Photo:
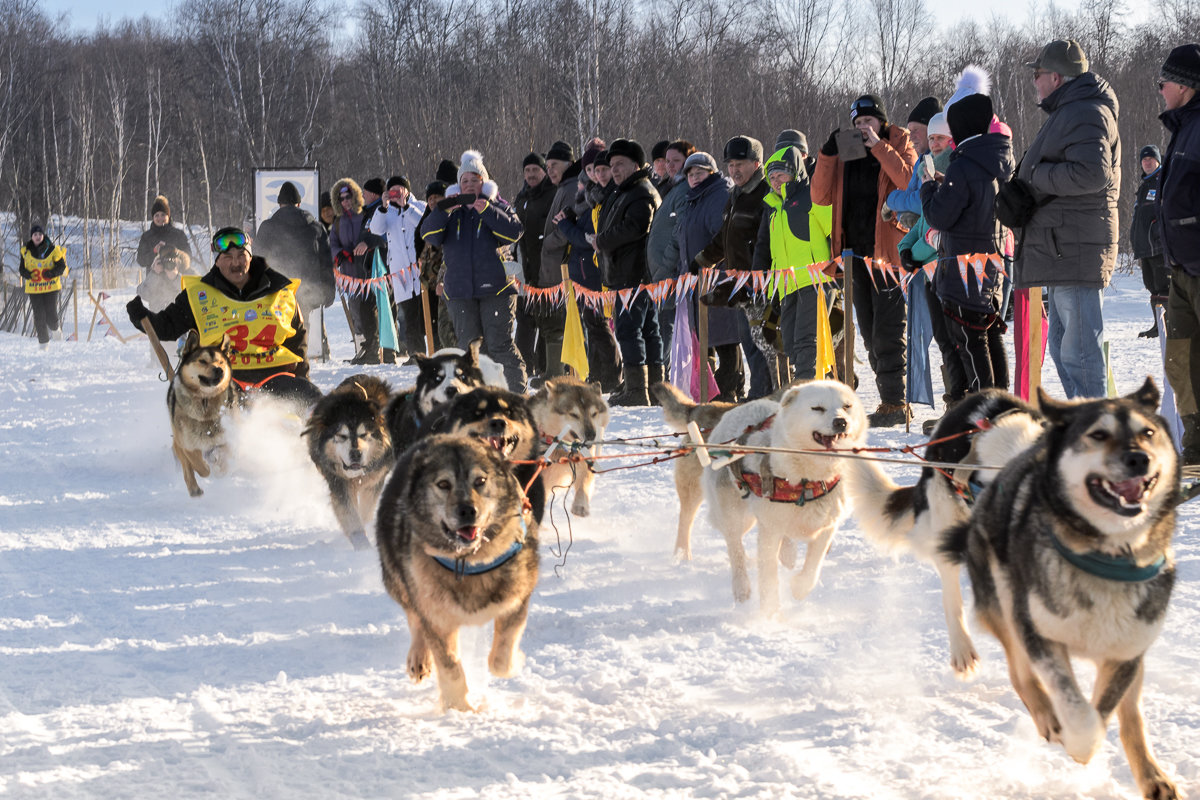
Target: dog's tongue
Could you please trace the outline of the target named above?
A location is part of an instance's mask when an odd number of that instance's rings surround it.
[[[477,537],[479,531],[477,527],[463,527],[457,530],[458,537],[463,540],[469,542],[474,541]]]
[[[1115,482],[1111,484],[1112,489],[1127,503],[1132,504],[1140,502],[1143,494],[1143,480],[1140,478],[1133,478],[1128,480],[1120,482]]]

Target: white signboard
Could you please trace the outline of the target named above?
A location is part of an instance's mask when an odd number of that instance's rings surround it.
[[[275,213],[279,206],[277,199],[280,187],[286,182],[291,182],[300,194],[300,207],[319,219],[319,170],[312,168],[299,168],[273,169],[255,169],[255,219],[256,227]]]

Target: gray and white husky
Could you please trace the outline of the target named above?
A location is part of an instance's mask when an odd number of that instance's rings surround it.
[[[1108,719],[1116,710],[1122,741],[1133,776],[1145,798],[1177,798],[1176,788],[1152,755],[1140,707],[1145,653],[1161,630],[1175,578],[1175,565],[1171,547],[1179,489],[1179,461],[1165,421],[1156,412],[1160,394],[1149,378],[1139,390],[1123,398],[1062,402],[1038,395],[1048,428],[1038,442],[1011,461],[979,498],[968,521],[947,531],[942,551],[968,568],[979,622],[1004,645],[1011,681],[1044,738],[1061,743],[1071,758],[1086,764],[1103,744]],[[1070,662],[1073,657],[1093,661],[1098,669],[1091,699],[1080,690]]]

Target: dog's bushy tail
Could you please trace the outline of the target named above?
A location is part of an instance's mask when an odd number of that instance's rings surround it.
[[[944,531],[938,548],[939,552],[950,562],[956,564],[965,563],[968,544],[970,525],[969,520],[949,527]]]
[[[853,518],[857,520],[864,535],[871,543],[880,549],[898,554],[913,549],[909,535],[915,523],[914,500],[917,487],[896,485],[877,463],[860,459],[848,459],[845,470],[847,490],[853,506]]]
[[[664,381],[656,384],[649,389],[662,407],[665,421],[679,431],[685,431],[689,420],[689,413],[696,405],[687,394],[672,384]]]

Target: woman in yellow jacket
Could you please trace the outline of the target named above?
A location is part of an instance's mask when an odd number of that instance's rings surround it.
[[[19,272],[24,281],[24,289],[30,300],[37,337],[43,349],[47,348],[53,331],[55,339],[62,339],[58,311],[58,301],[64,278],[68,270],[63,249],[52,242],[45,234],[41,225],[35,223],[31,228],[30,240],[21,247]]]
[[[833,279],[820,271],[819,267],[831,257],[829,238],[832,225],[831,206],[814,205],[811,197],[809,179],[800,150],[790,146],[776,151],[763,166],[772,190],[764,199],[768,209],[762,219],[754,252],[754,269],[774,271],[770,284],[772,300],[782,300],[780,327],[781,344],[792,365],[795,379],[816,377],[817,345],[818,294],[814,279],[822,283],[832,283]]]

